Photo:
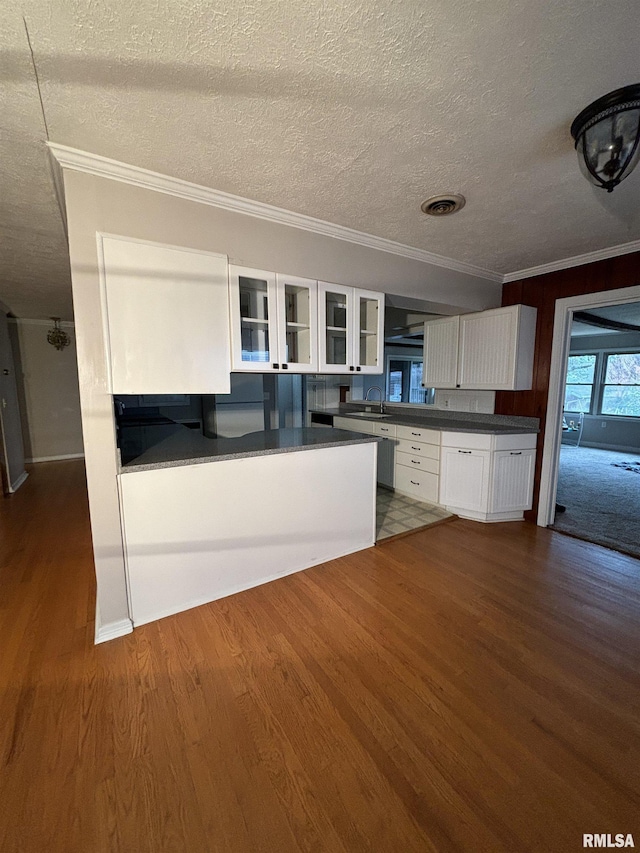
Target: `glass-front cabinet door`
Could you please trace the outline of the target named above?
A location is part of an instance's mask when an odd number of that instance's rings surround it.
[[[356,351],[355,355],[356,369],[363,373],[378,374],[383,373],[384,319],[384,294],[358,289],[354,290],[354,316],[357,326],[354,332]]]
[[[318,282],[319,310],[320,372],[339,373],[358,372],[380,375],[383,371],[384,321],[384,294],[341,285]]]
[[[277,289],[279,348],[278,362],[281,369],[301,373],[316,373],[318,369],[318,323],[317,282],[302,278],[277,274]]]
[[[320,372],[333,373],[345,373],[355,370],[353,354],[353,288],[336,284],[318,282],[320,365]]]
[[[274,364],[278,362],[277,309],[277,293],[275,273],[251,269],[229,265],[231,317],[232,362],[232,370],[266,372],[275,369]]]

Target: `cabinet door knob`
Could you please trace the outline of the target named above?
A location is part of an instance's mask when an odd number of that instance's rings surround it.
[[[277,363],[273,363],[272,365],[273,369],[279,369],[279,364]]]
[[[356,369],[356,371],[361,371],[361,366],[357,366]]]
[[[284,363],[282,365],[282,369],[286,370],[287,368],[288,370],[288,364]]]
[[[349,369],[350,371],[354,371],[354,366],[350,366]]]

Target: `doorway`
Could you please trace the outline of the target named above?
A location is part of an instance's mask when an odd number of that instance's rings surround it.
[[[583,312],[600,313],[594,310],[640,302],[640,287],[636,286],[618,290],[588,294],[558,300],[556,304],[547,413],[543,454],[539,505],[537,523],[542,526],[553,526],[556,515],[556,503],[558,499],[558,481],[561,468],[561,454],[567,385],[588,385],[588,382],[566,382],[575,376],[568,372],[571,349],[571,333],[575,317]],[[619,394],[614,385],[619,384],[608,380],[613,378],[614,370],[607,371],[607,360],[600,361],[600,373],[596,374],[595,360],[593,384],[597,387],[591,391],[590,402],[591,408],[589,416],[596,419],[590,430],[609,429],[609,424],[604,428],[597,426],[598,421],[626,417],[612,415],[608,416],[606,410],[617,393],[620,398],[628,394]],[[629,477],[638,477],[637,486],[631,488],[640,490],[640,474],[629,473]],[[587,444],[607,444],[602,441],[594,441],[591,431],[591,439]],[[585,448],[585,435],[583,431],[580,445]],[[606,449],[594,446],[593,450]],[[633,450],[632,445],[624,450]],[[581,378],[585,379],[584,369]]]
[[[640,529],[636,523],[640,508],[640,301],[574,312],[571,327],[570,348],[566,369],[558,476],[556,512],[553,529],[640,557]]]

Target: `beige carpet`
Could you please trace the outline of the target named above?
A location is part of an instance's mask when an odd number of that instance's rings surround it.
[[[552,528],[601,545],[640,557],[640,473],[636,473],[635,463],[640,461],[640,452],[627,453],[583,447],[567,447],[561,449],[557,502],[567,507],[565,513],[557,513]]]

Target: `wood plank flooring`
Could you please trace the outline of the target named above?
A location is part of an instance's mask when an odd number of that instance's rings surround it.
[[[0,505],[0,850],[4,853],[101,853],[353,851],[488,851],[582,851],[582,833],[632,833],[640,846],[640,561],[524,523],[485,525],[455,520],[141,628],[128,637],[93,647],[94,582],[83,466],[76,461],[37,465],[22,490]]]

